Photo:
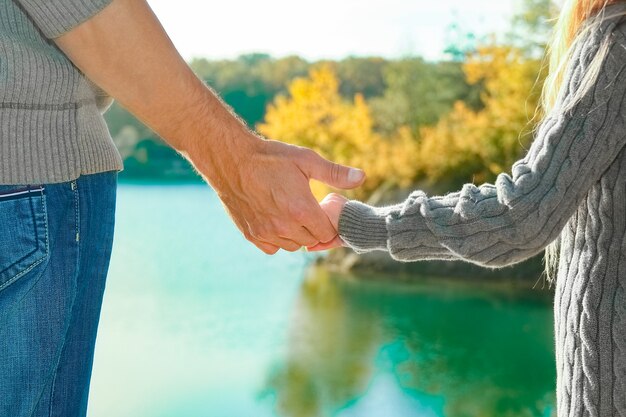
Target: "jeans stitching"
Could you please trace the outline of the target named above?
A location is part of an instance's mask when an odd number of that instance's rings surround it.
[[[72,314],[76,301],[77,285],[75,289],[74,299],[72,301],[72,305],[68,312],[70,312],[68,320],[68,324],[62,346],[59,352],[59,357],[52,376],[52,382],[49,403],[49,417],[53,417],[53,412],[54,396],[59,364],[67,341],[67,334],[71,325],[72,318]],[[71,189],[74,195],[75,213],[75,242],[78,243],[80,228],[80,214],[79,197],[77,181],[71,181]],[[77,243],[77,256],[75,272],[75,277],[77,278],[79,267],[80,247]]]
[[[42,191],[42,206],[45,218],[45,250],[48,257],[49,255],[49,226],[48,219],[47,204],[47,200],[45,195]]]
[[[73,192],[74,190],[75,204],[75,221],[76,229],[75,241],[78,242],[80,238],[80,211],[79,202],[78,187],[76,179],[75,181],[72,181],[71,185]]]

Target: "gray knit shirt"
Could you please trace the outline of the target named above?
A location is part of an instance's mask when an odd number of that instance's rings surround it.
[[[401,204],[377,209],[353,200],[347,203],[339,219],[339,232],[344,241],[357,252],[385,249],[397,260],[408,261],[433,259],[462,260],[489,267],[501,267],[519,262],[540,252],[560,235],[561,245],[554,303],[557,374],[557,408],[559,417],[626,417],[626,147],[626,23],[614,16],[604,20],[599,31],[586,36],[574,53],[556,109],[565,107],[581,84],[581,79],[603,39],[609,39],[610,49],[594,85],[570,111],[552,111],[539,126],[535,139],[526,156],[512,166],[512,175],[500,174],[494,184],[464,185],[461,191],[431,198],[421,191],[415,191]],[[605,14],[626,13],[626,4],[620,3],[608,7]]]
[[[112,0],[0,0],[0,184],[46,183],[68,181],[85,174],[122,169],[122,160],[112,141],[102,114],[110,102],[106,94],[87,79],[51,41],[90,18],[103,9]]]

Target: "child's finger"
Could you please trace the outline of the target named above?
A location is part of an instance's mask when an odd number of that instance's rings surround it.
[[[342,239],[338,236],[337,235],[334,239],[329,242],[325,243],[319,243],[316,245],[310,247],[306,247],[307,251],[311,252],[322,251],[331,249],[344,246]]]

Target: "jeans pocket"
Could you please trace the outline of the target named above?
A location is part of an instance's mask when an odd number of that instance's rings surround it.
[[[26,186],[0,185],[0,292],[48,258],[48,237],[45,192],[45,186]]]

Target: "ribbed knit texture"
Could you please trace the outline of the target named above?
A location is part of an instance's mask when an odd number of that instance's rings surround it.
[[[514,264],[541,252],[546,246],[560,236],[561,248],[554,303],[557,374],[557,411],[559,417],[626,417],[626,147],[626,22],[614,17],[605,20],[598,31],[587,36],[574,53],[556,109],[544,119],[527,155],[513,165],[512,176],[500,174],[494,185],[465,185],[461,191],[438,197],[429,197],[422,191],[414,191],[404,203],[378,209],[355,201],[348,202],[339,218],[339,234],[355,251],[388,250],[396,260],[454,259],[467,261],[488,267],[499,267]],[[611,47],[595,84],[569,112],[558,111],[571,101],[592,58],[607,37]],[[626,4],[609,5],[610,12],[626,12]]]
[[[109,100],[104,99],[105,94],[85,77],[55,45],[50,38],[59,36],[93,16],[112,0],[0,0],[0,184],[48,183],[68,181],[76,178],[80,175],[122,169],[121,158],[112,141],[102,115]]]

